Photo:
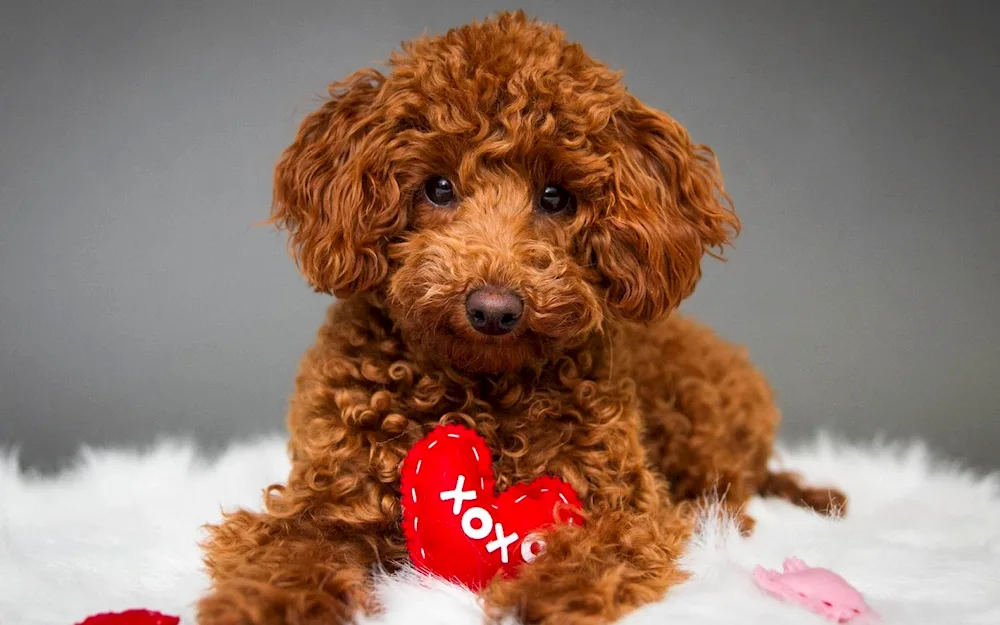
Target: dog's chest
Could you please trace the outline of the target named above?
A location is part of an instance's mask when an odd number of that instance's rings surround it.
[[[604,411],[582,410],[577,402],[567,401],[550,405],[544,408],[526,406],[519,421],[517,414],[498,414],[493,422],[484,424],[476,430],[486,439],[492,453],[493,467],[498,490],[502,490],[515,484],[529,482],[540,476],[548,475],[561,478],[570,484],[582,500],[586,501],[593,488],[604,480],[600,474],[608,467],[608,458],[616,453],[613,448],[623,439],[636,432],[638,427],[638,416],[633,404],[609,395],[602,403]]]
[[[632,386],[614,382],[603,376],[599,379],[582,376],[569,381],[557,379],[536,380],[532,383],[488,381],[474,389],[467,387],[456,389],[441,384],[440,378],[423,381],[419,375],[416,380],[421,415],[411,416],[423,422],[423,433],[433,424],[452,422],[470,427],[484,438],[490,451],[497,489],[502,490],[514,484],[529,482],[542,475],[559,477],[569,483],[585,502],[590,490],[602,481],[600,474],[617,442],[638,436],[639,422]]]

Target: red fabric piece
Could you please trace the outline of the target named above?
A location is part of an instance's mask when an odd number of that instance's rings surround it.
[[[135,609],[117,613],[101,613],[89,617],[76,625],[178,625],[180,621],[179,617],[165,615],[158,612],[141,609]]]
[[[411,449],[403,462],[401,482],[404,531],[411,560],[417,568],[479,591],[499,570],[506,576],[513,576],[520,566],[533,559],[544,547],[538,531],[557,522],[582,525],[582,506],[574,490],[560,478],[545,475],[530,482],[515,485],[496,495],[491,454],[483,438],[469,428],[457,425],[437,426]]]

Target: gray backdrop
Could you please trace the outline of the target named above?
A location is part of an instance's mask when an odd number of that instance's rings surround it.
[[[0,444],[21,446],[27,466],[58,467],[81,444],[146,444],[166,434],[192,436],[209,446],[283,427],[284,407],[299,357],[315,333],[328,299],[310,292],[286,257],[283,237],[253,224],[267,216],[272,163],[330,81],[382,59],[403,39],[485,16],[502,5],[479,1],[403,2],[60,2],[37,0],[4,5],[0,27]],[[532,13],[560,23],[595,56],[625,71],[634,93],[677,117],[697,139],[716,148],[746,230],[727,265],[713,262],[688,308],[749,349],[781,394],[788,437],[800,438],[823,428],[857,439],[926,437],[940,452],[981,467],[1000,467],[998,289],[1000,29],[996,2],[789,2],[573,2],[528,4]]]

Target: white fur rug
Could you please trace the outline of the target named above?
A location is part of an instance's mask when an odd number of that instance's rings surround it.
[[[822,440],[812,446],[785,453],[783,465],[803,470],[813,482],[837,484],[851,496],[851,513],[843,521],[831,521],[778,501],[754,501],[749,512],[759,521],[754,536],[744,540],[726,523],[709,517],[684,561],[694,579],[672,590],[662,602],[639,610],[623,620],[627,624],[761,624],[772,625],[825,623],[821,618],[763,595],[752,583],[750,573],[756,564],[778,569],[784,556],[797,555],[810,564],[834,569],[863,592],[886,624],[1000,624],[1000,482],[997,475],[982,478],[931,461],[923,447],[854,447]],[[163,444],[145,453],[84,450],[75,469],[49,479],[18,474],[14,456],[0,454],[0,625],[72,625],[91,613],[142,607],[182,616],[182,623],[192,623],[192,603],[205,587],[197,545],[202,524],[219,518],[220,507],[257,506],[263,485],[284,479],[287,467],[282,440],[272,439],[234,446],[210,464],[184,444]],[[433,623],[437,625],[482,623],[481,613],[470,593],[444,584],[412,576],[381,580],[378,586],[388,612],[366,625]]]

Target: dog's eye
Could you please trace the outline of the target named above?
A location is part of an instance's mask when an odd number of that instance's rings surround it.
[[[573,209],[575,202],[574,196],[564,188],[558,185],[550,185],[545,186],[540,195],[538,201],[538,206],[541,211],[550,214],[557,214],[571,211]]]
[[[428,201],[437,206],[448,206],[455,200],[455,192],[451,181],[441,176],[433,176],[424,183],[424,192]]]

